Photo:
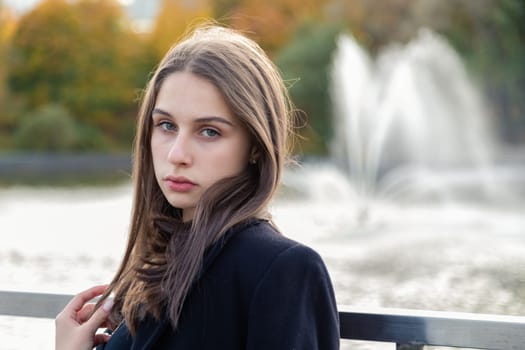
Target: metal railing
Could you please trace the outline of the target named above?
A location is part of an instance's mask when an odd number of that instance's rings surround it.
[[[395,343],[398,350],[421,350],[426,345],[498,350],[518,350],[525,349],[525,317],[497,315],[394,309],[380,308],[376,309],[341,306],[339,308],[341,338],[355,340],[386,342]],[[0,315],[45,318],[54,318],[73,296],[69,295],[0,291]]]
[[[341,338],[348,339],[387,342],[396,343],[398,350],[420,350],[426,345],[499,350],[518,350],[525,349],[525,317],[436,311],[430,311],[395,309],[382,308],[374,309],[339,306],[340,316]]]

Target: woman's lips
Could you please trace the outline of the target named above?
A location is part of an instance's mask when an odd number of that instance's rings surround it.
[[[192,190],[196,185],[195,183],[194,183],[190,180],[184,177],[167,177],[164,179],[168,186],[170,190],[177,192],[187,192]]]

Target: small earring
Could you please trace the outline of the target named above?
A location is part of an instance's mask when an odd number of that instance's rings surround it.
[[[250,158],[249,163],[253,165],[256,164],[256,159],[251,159]]]

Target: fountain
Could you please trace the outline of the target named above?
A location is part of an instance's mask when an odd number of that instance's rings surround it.
[[[333,64],[332,87],[335,121],[335,138],[333,146],[333,153],[337,163],[345,170],[356,192],[366,207],[371,199],[416,200],[442,200],[450,197],[479,200],[504,195],[494,176],[493,167],[498,151],[498,143],[485,106],[477,90],[458,55],[443,38],[429,30],[421,30],[416,38],[408,44],[388,47],[373,61],[350,35],[341,35]]]

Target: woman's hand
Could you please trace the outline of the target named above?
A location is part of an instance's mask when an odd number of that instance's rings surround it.
[[[95,304],[88,302],[95,297],[103,294],[107,286],[104,285],[91,288],[75,296],[56,317],[55,322],[56,327],[55,338],[55,350],[90,350],[94,347],[109,340],[109,334],[96,334],[98,329],[105,326],[105,322],[110,312],[113,305],[113,298],[108,298],[100,308],[92,314]]]

